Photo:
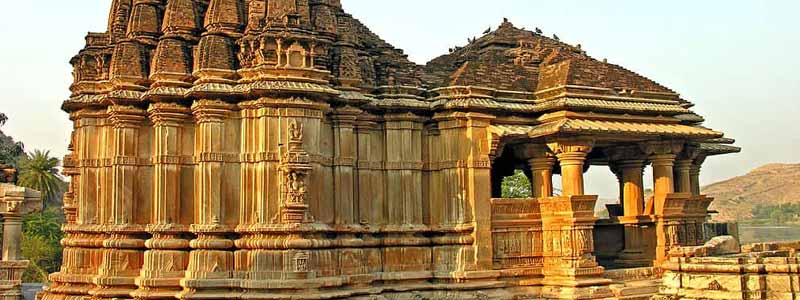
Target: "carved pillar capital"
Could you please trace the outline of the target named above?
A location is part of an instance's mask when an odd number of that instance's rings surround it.
[[[694,164],[693,160],[687,159],[676,159],[674,163],[674,167],[676,171],[682,172],[684,171],[688,173],[694,165]]]
[[[367,113],[362,113],[357,116],[356,124],[355,125],[358,132],[364,132],[378,129],[378,117],[374,115]]]
[[[547,144],[548,146],[555,154],[558,158],[561,167],[562,179],[562,187],[564,196],[584,195],[584,182],[583,178],[584,164],[586,157],[591,150],[594,144],[592,140],[558,140]]]
[[[364,113],[362,110],[349,106],[334,108],[330,116],[334,122],[334,126],[340,127],[345,126],[349,127],[353,127],[358,119],[360,114]]]
[[[556,157],[551,153],[546,145],[540,144],[526,144],[518,146],[514,149],[517,157],[526,159],[531,169],[532,179],[532,193],[534,198],[547,197],[553,196],[552,177],[552,173],[553,167],[556,161]]]
[[[693,195],[697,196],[701,194],[700,187],[700,179],[699,179],[703,162],[704,162],[707,156],[700,154],[693,160],[691,166],[689,170],[690,182],[690,189]]]
[[[176,103],[171,103],[161,102],[159,103],[154,103],[150,105],[147,111],[150,119],[155,126],[177,126],[191,115],[192,112],[190,108],[184,106]]]
[[[604,151],[610,162],[615,162],[616,165],[620,165],[621,162],[628,161],[641,161],[646,160],[647,156],[642,150],[640,146],[634,145],[624,145],[626,146],[621,146],[605,148]]]
[[[532,158],[528,159],[528,163],[532,171],[540,171],[544,170],[551,171],[557,159],[552,156],[548,156],[550,157],[546,157]]]
[[[131,106],[114,105],[107,108],[107,112],[109,116],[109,120],[111,121],[115,128],[137,128],[141,127],[142,123],[145,119],[146,114],[144,110]]]
[[[199,100],[194,102],[191,108],[192,112],[199,123],[221,123],[228,113],[233,109],[233,105],[219,100]]]
[[[697,158],[701,153],[699,148],[698,145],[694,144],[686,144],[678,154],[678,159],[687,160],[693,160]]]
[[[564,140],[558,140],[549,142],[547,145],[552,152],[557,156],[565,155],[568,156],[581,156],[585,157],[591,151],[594,146],[594,141],[590,140],[578,139],[566,139]]]
[[[554,159],[555,157],[553,153],[550,150],[547,145],[541,144],[523,144],[514,146],[513,150],[516,157],[521,159],[530,161],[536,159]]]
[[[641,144],[640,148],[644,154],[648,155],[653,162],[654,165],[661,163],[665,163],[668,161],[673,161],[677,155],[681,152],[684,146],[684,142],[680,141],[671,141],[661,141],[649,142]]]

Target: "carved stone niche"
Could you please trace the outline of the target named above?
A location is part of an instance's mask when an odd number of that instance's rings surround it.
[[[294,42],[287,48],[285,52],[286,58],[286,62],[285,66],[295,68],[308,68],[310,64],[309,63],[309,54],[305,47],[303,47],[299,42]]]

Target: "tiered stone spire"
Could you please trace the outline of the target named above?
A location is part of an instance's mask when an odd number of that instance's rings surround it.
[[[190,87],[192,82],[193,59],[191,46],[198,40],[201,27],[198,22],[199,16],[202,12],[199,2],[191,0],[175,0],[167,2],[161,29],[163,36],[159,41],[153,56],[150,79],[153,83],[153,87]]]

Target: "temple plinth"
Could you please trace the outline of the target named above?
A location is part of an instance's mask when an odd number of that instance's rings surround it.
[[[693,104],[668,88],[621,67],[591,58],[579,47],[518,28],[508,21],[425,65],[417,65],[344,10],[338,0],[243,1],[239,0],[113,1],[107,32],[88,34],[85,47],[71,60],[75,73],[70,97],[61,105],[75,125],[63,172],[72,178],[65,198],[64,263],[40,299],[359,299],[367,297],[444,299],[467,298],[615,299],[608,273],[612,268],[659,266],[669,248],[699,243],[698,232],[711,200],[699,193],[699,171],[706,157],[740,151],[722,133],[702,126],[703,119],[690,110]],[[593,215],[598,196],[592,195],[583,173],[596,166],[610,166],[620,180],[620,212],[601,221]],[[504,198],[503,179],[520,171],[529,177],[530,198]],[[654,170],[655,197],[644,200],[646,167]]]

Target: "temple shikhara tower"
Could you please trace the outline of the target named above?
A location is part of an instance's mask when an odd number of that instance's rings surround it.
[[[700,194],[698,174],[706,157],[739,151],[722,133],[702,126],[703,118],[691,111],[693,105],[675,92],[625,68],[589,57],[581,47],[518,28],[508,21],[423,66],[414,63],[343,10],[338,0],[113,0],[106,33],[88,33],[85,48],[72,58],[74,81],[70,98],[61,106],[75,124],[63,171],[72,178],[64,200],[67,219],[62,267],[40,298],[44,300],[111,299],[242,299],[253,300],[306,299],[623,299],[612,272],[656,272],[674,247],[702,245],[709,237],[705,226],[710,199]],[[584,190],[584,173],[590,168],[602,168],[619,180],[620,205],[611,207],[611,218],[598,220],[594,215],[597,198]],[[502,199],[501,182],[520,169],[530,178],[533,199]],[[644,168],[653,168],[654,194],[645,196]]]

